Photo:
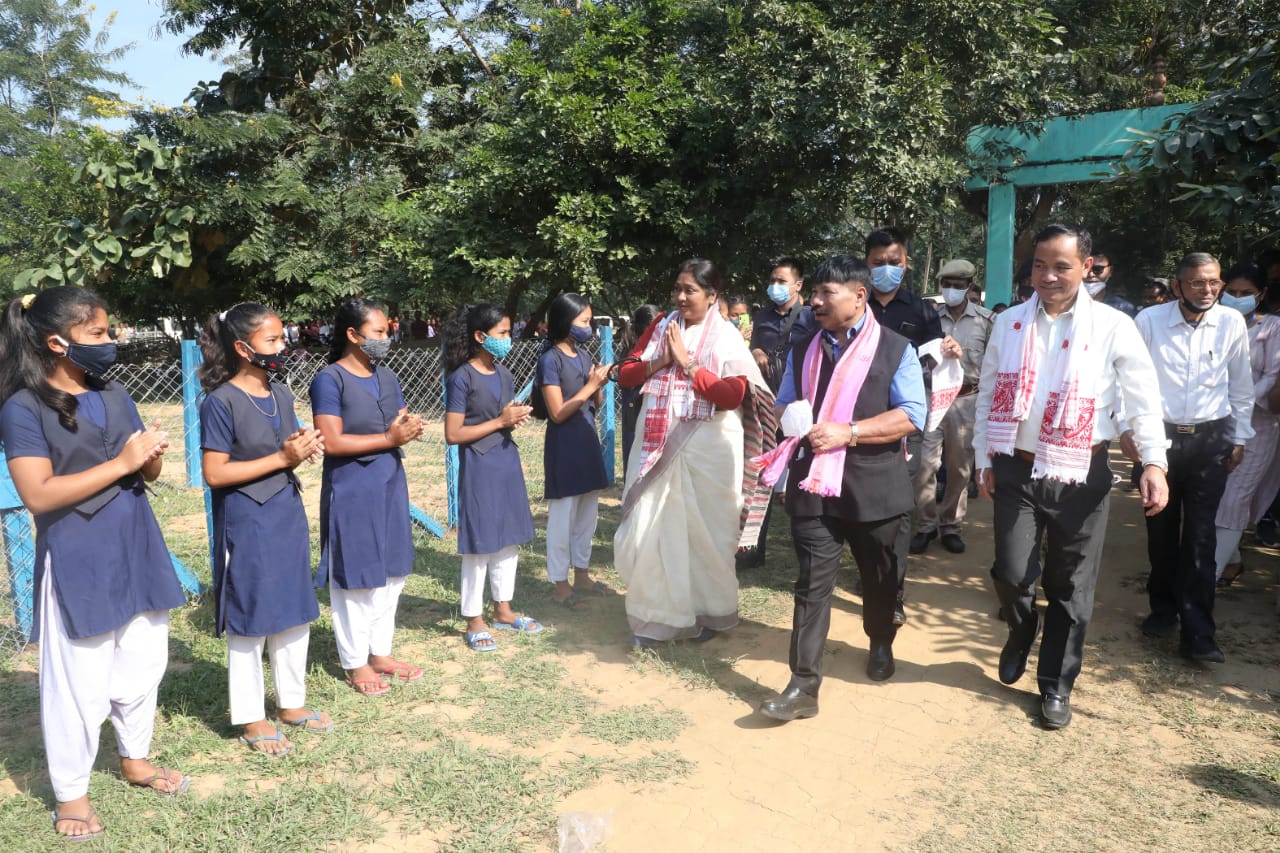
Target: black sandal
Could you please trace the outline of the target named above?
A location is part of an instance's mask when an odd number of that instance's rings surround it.
[[[1223,575],[1215,582],[1218,589],[1225,589],[1231,587],[1237,579],[1241,577],[1245,571],[1242,561],[1241,563],[1228,564],[1224,569]],[[1229,571],[1234,567],[1234,572]]]
[[[570,610],[578,610],[586,607],[588,603],[577,597],[576,593],[572,593],[564,599],[558,599],[553,595],[551,599],[554,603]]]

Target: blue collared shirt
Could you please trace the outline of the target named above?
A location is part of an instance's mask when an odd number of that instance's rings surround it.
[[[913,347],[908,346],[904,350],[900,363],[891,381],[889,395],[890,408],[901,408],[918,431],[923,429],[927,412],[927,402],[921,365]],[[797,400],[794,376],[794,361],[789,352],[781,386],[776,398],[776,407],[784,407]],[[853,336],[842,342],[834,335],[824,329],[821,333],[831,345],[834,358],[838,360],[843,349],[850,345]],[[860,331],[866,320],[865,315],[853,327],[854,336]]]

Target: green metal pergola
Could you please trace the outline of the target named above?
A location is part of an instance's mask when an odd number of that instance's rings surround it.
[[[965,183],[966,190],[988,189],[988,220],[985,280],[987,306],[1011,301],[1015,234],[1016,187],[1102,181],[1112,176],[1111,164],[1121,161],[1139,132],[1156,132],[1170,117],[1185,113],[1196,104],[1181,104],[1133,110],[1107,112],[1053,119],[1045,123],[1042,134],[1032,135],[1016,127],[984,126],[972,128],[967,139],[968,156],[975,172]]]

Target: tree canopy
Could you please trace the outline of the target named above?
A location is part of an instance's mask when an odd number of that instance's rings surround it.
[[[334,0],[287,4],[228,0],[168,0],[162,24],[196,53],[242,50],[237,64],[215,81],[194,81],[190,111],[137,111],[132,130],[120,138],[82,135],[67,191],[80,197],[75,218],[46,219],[52,249],[32,258],[19,287],[65,280],[94,282],[113,304],[137,317],[195,317],[245,297],[262,298],[290,311],[321,312],[351,293],[432,307],[489,297],[525,313],[565,290],[587,292],[610,314],[665,297],[673,267],[686,256],[703,254],[723,268],[733,289],[756,292],[771,256],[858,250],[868,229],[890,223],[915,236],[918,278],[935,254],[982,256],[984,197],[964,193],[966,131],[975,124],[1034,124],[1052,115],[1140,105],[1152,97],[1155,59],[1164,59],[1170,80],[1158,93],[1172,102],[1208,99],[1174,134],[1185,134],[1231,109],[1275,115],[1272,76],[1275,50],[1253,40],[1267,2],[1174,2],[1178,15],[1153,0],[906,0],[892,8],[862,0],[729,2],[647,0],[571,5],[504,0],[475,4]],[[1193,221],[1206,221],[1205,192],[1221,200],[1244,179],[1218,180],[1245,161],[1255,167],[1250,219],[1233,219],[1235,228],[1266,229],[1266,167],[1274,188],[1274,137],[1261,132],[1235,136],[1259,149],[1228,163],[1225,142],[1196,161]],[[1027,193],[1021,223],[1027,229],[1070,204],[1098,219],[1140,220],[1143,197],[1101,186]],[[1159,153],[1123,179],[1127,185],[1181,204]],[[1172,214],[1163,244],[1182,237]]]

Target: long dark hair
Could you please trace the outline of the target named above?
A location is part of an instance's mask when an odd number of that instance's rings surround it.
[[[77,429],[77,401],[72,394],[54,388],[47,379],[55,367],[57,355],[47,347],[47,337],[57,334],[70,343],[70,329],[89,321],[98,309],[106,310],[104,303],[93,293],[80,287],[67,285],[48,288],[35,295],[27,308],[23,307],[24,296],[11,300],[0,318],[0,403],[21,389],[29,389],[41,403],[58,412],[59,421],[64,428],[73,431]],[[87,381],[96,384],[99,380],[87,376]]]
[[[359,297],[353,297],[345,301],[339,306],[331,330],[331,347],[327,357],[327,363],[334,364],[344,356],[348,344],[347,329],[356,329],[357,335],[372,311],[380,311],[385,314],[385,307],[379,303]]]
[[[474,338],[475,331],[486,332],[496,326],[508,315],[502,307],[492,303],[461,306],[444,324],[441,331],[444,341],[445,362],[447,371],[452,372],[478,353],[482,346]]]
[[[211,316],[205,324],[199,342],[204,361],[199,371],[200,382],[206,392],[210,392],[224,384],[239,372],[241,359],[234,346],[237,341],[245,341],[260,328],[266,318],[276,315],[272,310],[258,303],[239,303],[221,314]]]
[[[547,340],[553,344],[564,340],[569,337],[574,320],[585,310],[590,307],[590,301],[578,293],[562,293],[553,300],[547,310]]]
[[[640,338],[661,311],[660,307],[650,304],[645,304],[636,308],[632,314],[626,330],[620,338],[617,351],[624,354],[630,353]]]
[[[694,280],[708,296],[716,296],[722,288],[722,275],[712,261],[700,258],[692,258],[683,262],[677,271],[677,276],[686,272],[690,273]]]

